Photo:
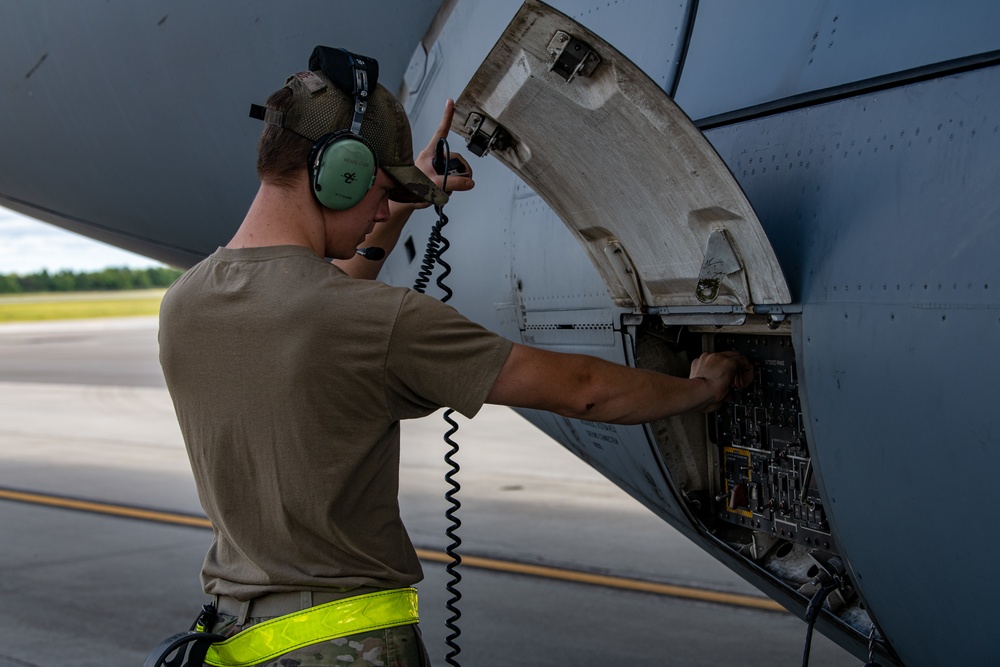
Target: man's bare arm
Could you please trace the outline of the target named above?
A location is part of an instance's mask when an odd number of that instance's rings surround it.
[[[651,371],[630,368],[583,355],[557,353],[515,344],[487,399],[489,403],[550,411],[564,416],[608,423],[637,424],[694,410],[713,410],[723,401],[730,390],[747,386],[752,382],[753,371],[746,359],[736,353],[703,354],[692,365],[691,378],[682,378]]]

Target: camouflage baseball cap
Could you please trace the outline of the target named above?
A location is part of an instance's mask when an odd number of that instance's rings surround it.
[[[436,205],[445,205],[449,197],[426,175],[414,165],[411,130],[408,119],[400,102],[380,83],[370,95],[359,134],[371,145],[379,166],[399,184],[388,195],[392,201],[413,203],[424,202]],[[353,115],[353,98],[342,91],[321,71],[304,71],[289,77],[285,84],[293,93],[293,103],[278,124],[314,142],[324,135],[349,128]]]

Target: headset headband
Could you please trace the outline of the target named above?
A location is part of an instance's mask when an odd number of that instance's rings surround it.
[[[355,59],[352,54],[348,54],[349,61],[354,74],[354,87],[353,94],[355,102],[351,128],[351,133],[359,135],[364,115],[367,108],[369,91],[367,71],[364,60]]]
[[[316,45],[309,59],[309,69],[315,71],[321,71],[342,91],[352,96],[354,100],[353,113],[350,130],[354,134],[359,134],[371,91],[375,90],[378,78],[378,62],[366,56],[349,52],[343,49]]]
[[[316,46],[309,59],[308,67],[310,71],[322,71],[337,88],[353,98],[353,113],[349,129],[351,133],[360,136],[360,131],[370,95],[376,88],[379,72],[378,62],[374,59],[338,48]],[[256,104],[251,104],[250,117],[284,128],[284,113]],[[319,78],[313,77],[319,83]]]

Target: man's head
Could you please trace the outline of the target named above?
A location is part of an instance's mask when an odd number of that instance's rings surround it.
[[[289,186],[310,163],[310,156],[318,142],[333,133],[350,129],[354,108],[353,95],[340,90],[323,71],[306,71],[289,77],[284,87],[272,94],[265,104],[267,124],[258,143],[258,175],[262,181],[280,186]],[[391,93],[379,84],[368,94],[368,102],[359,134],[372,150],[380,169],[390,176],[396,185],[390,193],[390,199],[402,202],[425,202],[444,205],[448,197],[430,179],[413,164],[412,139],[408,120],[401,105]]]

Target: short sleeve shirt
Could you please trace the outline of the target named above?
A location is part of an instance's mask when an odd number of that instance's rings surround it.
[[[160,314],[160,360],[192,465],[202,503],[216,534],[201,573],[206,592],[247,599],[269,592],[296,590],[347,590],[360,586],[391,588],[411,585],[423,577],[416,554],[398,513],[399,420],[424,416],[444,406],[471,417],[481,408],[513,345],[431,297],[374,281],[353,279],[303,246],[273,247],[219,250],[180,278],[165,295]]]

